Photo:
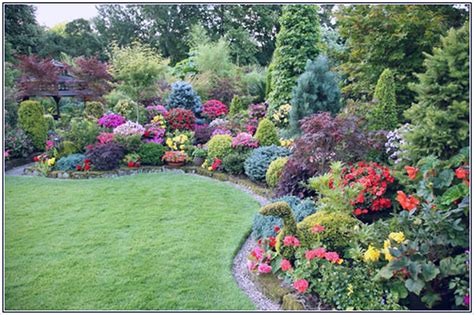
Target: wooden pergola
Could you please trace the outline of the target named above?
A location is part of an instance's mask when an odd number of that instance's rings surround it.
[[[52,97],[56,104],[56,113],[57,114],[53,115],[55,120],[59,119],[60,115],[60,110],[59,103],[62,98],[67,97],[82,98],[85,103],[87,96],[93,94],[85,88],[84,80],[83,82],[72,75],[67,71],[67,67],[62,63],[58,61],[53,59],[51,61],[55,67],[60,68],[60,74],[59,74],[56,86],[51,86],[45,87],[34,91],[30,91],[21,94],[21,100],[27,100],[32,97]],[[30,77],[29,80],[36,80]]]

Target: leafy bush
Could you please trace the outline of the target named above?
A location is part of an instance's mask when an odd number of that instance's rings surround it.
[[[71,121],[71,126],[69,131],[65,133],[64,138],[66,140],[73,142],[75,146],[78,150],[82,152],[87,145],[95,143],[96,139],[100,132],[100,130],[97,125],[94,121],[85,120],[82,118],[73,118]]]
[[[232,136],[228,135],[216,135],[211,138],[207,145],[208,149],[208,157],[212,159],[213,159],[217,158],[222,160],[223,159],[232,152]]]
[[[253,239],[257,240],[259,239],[271,237],[276,237],[277,233],[274,227],[278,227],[277,230],[283,227],[283,219],[273,216],[264,216],[258,213],[254,216],[252,234]],[[279,198],[273,199],[272,202],[276,202],[283,201],[288,203],[291,208],[297,222],[301,222],[305,218],[310,215],[316,212],[316,208],[314,203],[311,199],[307,198],[302,200],[297,197],[293,196],[285,196]]]
[[[196,118],[192,111],[190,110],[179,108],[173,108],[166,114],[165,118],[170,129],[173,130],[193,130]]]
[[[278,137],[276,129],[274,124],[268,119],[264,118],[259,122],[258,127],[256,131],[255,136],[261,146],[264,146],[277,145],[280,143]]]
[[[418,75],[419,83],[411,86],[417,93],[417,102],[405,112],[405,117],[411,121],[412,128],[406,133],[407,152],[412,161],[416,161],[428,155],[433,154],[441,158],[446,159],[453,155],[461,149],[469,144],[469,36],[469,23],[466,23],[463,27],[457,30],[451,29],[443,39],[441,47],[433,49],[433,55],[427,55],[424,64],[426,71]]]
[[[314,62],[309,60],[306,65],[304,73],[297,79],[297,85],[293,91],[291,103],[292,107],[289,115],[290,129],[291,134],[295,135],[300,133],[299,124],[302,119],[318,112],[329,112],[333,114],[337,113],[340,108],[340,92],[336,73],[330,71],[329,62],[325,56],[319,56]]]
[[[116,104],[114,108],[114,112],[124,117],[128,120],[136,122],[142,124],[146,123],[147,119],[147,111],[144,106],[140,105],[133,101],[124,99],[126,100],[121,100]]]
[[[84,111],[84,115],[88,117],[97,118],[97,119],[103,116],[103,115],[105,111],[104,106],[102,103],[94,101],[90,102],[86,102]]]
[[[203,105],[202,115],[210,120],[212,120],[216,118],[225,116],[228,112],[228,109],[226,105],[221,102],[217,100],[210,100],[206,102]]]
[[[272,161],[280,157],[284,157],[290,154],[289,149],[272,145],[270,146],[260,147],[254,150],[244,163],[245,173],[249,178],[255,181],[264,181],[266,173],[269,166]]]
[[[109,142],[104,144],[97,144],[93,146],[87,150],[86,155],[91,162],[94,168],[98,170],[111,170],[119,167],[121,161],[125,155],[123,147],[119,144],[115,142]]]
[[[162,165],[163,163],[162,159],[161,159],[164,154],[166,150],[166,149],[163,145],[154,143],[145,143],[140,146],[137,152],[138,154],[141,158],[141,162],[146,165]]]
[[[48,131],[51,130],[55,130],[55,127],[56,123],[53,116],[49,114],[46,114],[45,116],[44,114],[44,118],[48,127]]]
[[[19,128],[11,130],[7,130],[5,133],[5,149],[8,153],[10,158],[21,158],[29,156],[34,150],[31,139],[28,136],[22,129]]]
[[[59,157],[67,156],[78,152],[80,151],[72,141],[71,141],[66,140],[61,143],[59,153]]]
[[[116,135],[114,136],[114,140],[122,146],[124,150],[125,154],[136,152],[142,144],[141,137],[141,135],[137,134],[134,134],[125,136],[120,135]]]
[[[56,163],[54,167],[54,169],[62,171],[72,171],[76,170],[76,166],[79,165],[83,165],[85,158],[86,160],[86,155],[82,154],[72,154],[63,157],[59,159]]]
[[[224,170],[230,174],[235,175],[239,175],[244,173],[244,163],[246,159],[248,156],[248,154],[244,154],[239,152],[235,152],[228,155],[223,159],[222,164]]]
[[[229,76],[225,77],[216,77],[215,82],[209,92],[209,97],[214,99],[218,99],[222,101],[227,104],[230,103],[234,95],[242,94],[242,83],[238,76]]]
[[[271,162],[268,168],[265,176],[266,182],[269,187],[275,187],[277,184],[282,172],[284,167],[288,161],[288,157],[281,157]]]
[[[257,121],[265,117],[267,111],[268,105],[265,101],[264,103],[252,104],[250,105],[248,109],[249,113],[249,118],[252,119],[256,119]]]
[[[246,109],[245,108],[244,105],[241,99],[236,95],[234,95],[231,102],[229,111],[229,115],[232,116],[233,116],[241,112]]]
[[[44,110],[40,103],[36,101],[24,101],[20,103],[18,111],[18,121],[19,125],[31,139],[33,144],[36,149],[43,150],[47,136],[48,127],[46,121],[44,117]]]
[[[369,129],[374,130],[393,130],[397,127],[399,114],[396,101],[395,81],[394,74],[390,69],[385,69],[380,76],[376,86],[374,96],[375,102],[374,106],[372,106],[367,114],[367,118],[369,125]]]
[[[210,140],[212,132],[214,131],[214,128],[209,126],[210,125],[197,125],[195,126],[194,135],[194,144],[204,144],[208,142]]]
[[[319,113],[306,118],[302,120],[301,128],[303,132],[302,136],[293,143],[293,152],[283,170],[280,180],[276,189],[276,194],[279,196],[288,195],[311,196],[315,193],[302,185],[311,177],[325,173],[329,168],[330,163],[337,160],[341,161],[354,162],[363,160],[370,150],[377,147],[378,143],[374,142],[370,135],[359,127],[359,122],[352,115],[332,117],[329,113]],[[379,147],[383,147],[382,142]]]
[[[183,81],[179,81],[172,84],[172,91],[168,99],[168,108],[181,108],[193,111],[195,113],[200,113],[202,109],[201,102],[200,98],[189,83]]]

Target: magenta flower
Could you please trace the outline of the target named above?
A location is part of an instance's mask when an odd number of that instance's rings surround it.
[[[256,247],[251,253],[251,255],[255,257],[259,261],[263,259],[263,254],[264,252],[260,247]]]
[[[315,258],[316,257],[320,258],[324,258],[326,253],[326,249],[321,247],[316,249],[306,251],[305,254],[305,256],[307,260],[311,260]]]
[[[292,267],[290,261],[286,260],[288,259],[283,259],[281,262],[280,266],[283,271],[286,271],[291,269]]]
[[[126,119],[123,117],[119,115],[115,114],[107,114],[103,116],[98,120],[98,124],[106,128],[115,128],[125,123]]]
[[[464,298],[464,301],[463,301],[465,305],[469,306],[470,304],[470,298],[469,294],[466,294]]]
[[[300,242],[296,237],[289,235],[284,237],[284,246],[293,246],[297,247],[300,246]]]
[[[327,252],[324,257],[325,257],[325,259],[333,263],[337,263],[340,258],[338,254],[339,253],[333,252]]]
[[[272,267],[267,264],[260,264],[258,267],[258,271],[261,273],[270,273],[272,271]]]
[[[244,132],[240,132],[242,133],[237,134],[237,136],[233,138],[232,143],[232,147],[235,148],[239,147],[246,148],[257,148],[259,145],[258,140],[254,139],[251,134]]]
[[[47,142],[46,140],[46,151],[47,151],[53,148],[54,146],[54,142],[52,140],[48,140]]]

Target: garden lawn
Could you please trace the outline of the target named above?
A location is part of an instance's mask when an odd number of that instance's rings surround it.
[[[253,216],[259,204],[248,195],[224,183],[185,174],[164,173],[111,178],[84,180],[58,180],[35,177],[5,177],[5,309],[10,310],[227,310],[255,309],[253,304],[235,283],[231,271],[232,259],[251,226]]]

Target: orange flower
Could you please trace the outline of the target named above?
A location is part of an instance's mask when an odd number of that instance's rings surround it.
[[[469,170],[464,169],[466,168],[460,167],[455,170],[456,177],[459,179],[463,179],[468,178],[469,174]]]
[[[414,180],[416,177],[419,170],[418,168],[413,167],[409,166],[405,166],[405,170],[407,171],[408,177],[412,180]]]
[[[410,195],[407,197],[405,193],[401,191],[397,191],[397,200],[401,205],[403,209],[410,211],[417,208],[416,207],[420,204],[419,200],[414,197]]]

